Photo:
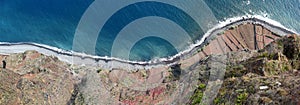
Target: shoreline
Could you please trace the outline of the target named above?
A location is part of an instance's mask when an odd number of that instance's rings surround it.
[[[71,64],[84,65],[96,66],[100,67],[104,69],[108,69],[121,68],[129,70],[136,69],[134,70],[141,69],[150,69],[156,67],[160,67],[172,64],[178,62],[182,58],[186,59],[192,56],[198,49],[203,47],[213,39],[217,34],[227,30],[232,27],[247,23],[258,24],[270,30],[270,31],[279,35],[296,34],[298,33],[293,31],[286,28],[282,25],[276,21],[257,15],[249,15],[240,17],[230,18],[225,21],[218,24],[213,28],[207,31],[200,40],[197,41],[196,44],[191,45],[188,49],[181,52],[171,57],[152,60],[147,62],[131,61],[118,58],[110,57],[103,57],[91,55],[86,54],[72,51],[69,51],[50,46],[41,44],[27,42],[17,43],[12,43],[0,42],[0,54],[3,54],[22,53],[28,50],[34,50],[45,55],[58,57],[60,60]]]

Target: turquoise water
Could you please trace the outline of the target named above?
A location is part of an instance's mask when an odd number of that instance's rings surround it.
[[[31,42],[43,44],[56,47],[67,50],[72,50],[72,45],[75,31],[80,20],[85,11],[94,0],[0,0],[0,42]],[[106,24],[103,29],[99,29],[100,31],[97,41],[96,54],[100,56],[111,56],[111,52],[112,42],[124,26],[134,20],[142,17],[153,16],[158,16],[167,18],[175,22],[186,30],[192,39],[192,42],[184,42],[187,43],[192,43],[201,38],[204,32],[188,15],[178,9],[178,10],[172,6],[158,3],[149,2],[147,3],[141,3],[128,6],[114,15]],[[281,23],[285,26],[299,33],[300,31],[300,0],[231,0],[205,0],[206,3],[213,12],[218,21],[223,21],[228,18],[242,16],[247,14],[254,15],[262,15],[277,21]],[[157,37],[149,37],[141,40],[134,45],[131,50],[129,59],[143,61],[163,57],[172,56],[179,52],[175,47],[165,40]],[[147,31],[156,31],[150,29]],[[86,51],[77,51],[81,53]]]

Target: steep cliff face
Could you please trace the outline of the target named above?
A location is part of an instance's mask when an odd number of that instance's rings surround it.
[[[210,104],[263,104],[267,103],[276,104],[293,104],[299,101],[296,97],[299,97],[299,87],[300,51],[300,37],[293,35],[281,38],[281,36],[273,33],[260,25],[248,23],[233,27],[218,35],[206,45],[189,58],[183,58],[172,65],[165,66],[148,70],[125,70],[121,68],[115,68],[111,70],[106,70],[99,67],[95,67],[79,65],[72,65],[59,61],[56,57],[46,56],[35,51],[27,51],[23,53],[6,55],[0,55],[0,65],[6,67],[0,69],[0,104],[73,104],[77,105],[86,104],[127,104],[131,105],[146,104],[198,104],[202,102]]]
[[[298,97],[300,96],[299,90],[300,77],[299,66],[300,62],[299,58],[300,50],[300,37],[295,35],[289,35],[273,42],[261,50],[256,51],[240,52],[230,53],[226,54],[228,60],[225,75],[223,80],[222,78],[223,84],[219,90],[217,95],[211,103],[212,104],[299,104],[300,101]],[[191,104],[201,103],[200,101],[203,97],[203,93],[205,89],[205,82],[200,82],[198,88],[191,99]],[[205,64],[208,62],[206,61],[198,64],[199,66]],[[202,80],[200,77],[200,81]]]
[[[103,96],[112,97],[104,100],[109,100],[118,103],[129,104],[133,105],[140,104],[168,104],[172,103],[179,104],[185,103],[190,104],[196,104],[202,101],[204,94],[208,94],[209,92],[205,93],[205,90],[213,90],[213,87],[207,89],[208,82],[219,84],[218,79],[222,79],[222,75],[218,75],[218,73],[225,72],[224,78],[232,77],[228,73],[239,76],[245,75],[247,72],[243,71],[239,71],[239,66],[234,67],[244,61],[247,66],[243,69],[248,69],[254,73],[256,72],[265,75],[270,75],[272,68],[269,64],[263,64],[262,66],[266,66],[266,71],[270,70],[270,72],[262,72],[249,67],[260,68],[260,63],[265,61],[252,58],[258,55],[258,51],[263,49],[273,41],[281,38],[281,36],[273,33],[260,25],[248,23],[230,28],[226,31],[218,35],[204,47],[196,52],[192,57],[180,60],[177,64],[160,68],[154,68],[146,71],[144,70],[140,70],[129,72],[121,68],[110,70],[105,70],[99,69],[97,74],[92,74],[96,71],[87,72],[86,76],[86,82],[83,86],[82,93],[84,97],[88,97],[89,102],[100,102],[98,99]],[[275,61],[276,64],[280,64],[279,67],[284,68],[289,68],[290,66],[287,62]],[[216,70],[225,64],[225,71],[217,71],[216,76],[212,76],[211,71]],[[96,91],[105,91],[106,94],[100,94],[96,92],[93,93],[91,90]],[[218,63],[217,59],[225,57],[224,62]],[[232,64],[228,65],[226,64],[230,61]],[[274,72],[280,75],[281,72]],[[193,91],[197,89],[203,92],[197,91]],[[90,78],[92,77],[98,78],[96,79]],[[283,54],[279,55],[277,56],[283,56]],[[89,88],[91,87],[98,87],[96,88]],[[105,101],[101,101],[102,104]]]
[[[67,104],[71,97],[71,95],[74,89],[74,82],[73,77],[69,70],[69,65],[65,63],[60,61],[54,57],[45,56],[35,51],[29,51],[19,54],[12,54],[8,56],[0,56],[0,60],[6,63],[6,68],[0,68],[0,101],[1,105],[6,105],[29,104],[43,104],[47,105],[54,104]]]

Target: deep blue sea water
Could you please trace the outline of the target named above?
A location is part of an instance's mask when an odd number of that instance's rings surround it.
[[[80,20],[85,11],[91,4],[94,0],[0,0],[0,42],[31,42],[43,44],[56,47],[67,50],[72,50],[72,47],[75,31]],[[242,16],[247,14],[252,15],[262,15],[277,21],[289,28],[299,33],[300,31],[300,0],[204,0],[205,2],[213,12],[218,21],[223,21],[228,18]],[[111,46],[110,42],[113,41],[119,30],[131,20],[144,16],[161,16],[172,20],[181,26],[185,27],[185,31],[191,33],[192,42],[185,42],[188,43],[192,43],[204,34],[204,30],[197,29],[197,25],[193,24],[191,19],[186,15],[177,11],[173,13],[175,9],[170,6],[164,6],[153,3],[148,4],[134,5],[127,10],[122,11],[110,21],[107,21],[111,23],[105,26],[104,31],[100,32],[100,37],[97,38],[96,54],[100,56],[110,56]],[[141,61],[170,56],[174,55],[179,52],[174,46],[164,39],[153,37],[148,37],[137,42],[130,51],[130,60],[141,60]],[[147,31],[156,31],[150,29]],[[81,53],[86,51],[77,51]]]

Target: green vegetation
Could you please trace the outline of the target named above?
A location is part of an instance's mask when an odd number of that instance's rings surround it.
[[[262,53],[257,57],[260,58],[266,58],[270,60],[273,59],[277,59],[278,58],[278,54],[277,56],[278,53],[273,53],[269,54],[268,52],[264,52]]]
[[[283,49],[284,47],[284,45],[282,41],[280,39],[278,42],[277,40],[278,49]]]
[[[191,98],[191,103],[192,105],[196,105],[201,104],[201,101],[204,93],[202,92],[205,90],[206,86],[206,84],[200,83],[198,86],[198,88],[195,92],[193,96]]]
[[[232,104],[236,105],[255,104],[297,104],[297,101],[292,101],[297,93],[296,97],[300,97],[299,96],[298,92],[294,94],[290,91],[296,90],[299,85],[294,82],[299,82],[299,76],[298,72],[300,69],[300,40],[295,39],[294,36],[290,36],[284,38],[271,43],[264,49],[259,50],[258,52],[254,52],[238,53],[239,54],[243,54],[243,57],[237,56],[233,56],[230,58],[230,62],[226,63],[226,70],[224,80],[222,86],[219,90],[217,96],[213,101],[213,104],[218,105]],[[206,98],[204,95],[205,84],[198,84],[198,87],[195,92],[190,103],[194,105],[201,104],[202,98]],[[268,89],[261,89],[261,86],[268,86]],[[203,82],[205,80],[199,79]]]
[[[202,98],[203,96],[203,92],[201,91],[199,91],[195,93],[192,97],[192,101],[193,99],[192,104],[192,105],[196,105],[200,103],[201,103]]]
[[[198,89],[205,89],[206,85],[206,84],[201,83],[200,85],[199,83]]]
[[[247,73],[247,72],[242,64],[237,64],[239,65],[231,65],[226,67],[225,78],[236,77],[240,77],[245,74]]]
[[[241,105],[245,104],[246,101],[248,96],[248,93],[244,92],[240,94],[237,96],[236,104],[239,105]]]
[[[264,69],[265,68],[266,73],[268,73],[268,75],[278,75],[278,74],[292,69],[292,68],[289,62],[287,61],[280,61],[276,60],[272,60],[270,61],[266,61],[265,65]]]
[[[213,102],[215,103],[213,104],[220,104],[221,103],[221,99],[217,97],[216,97]]]

